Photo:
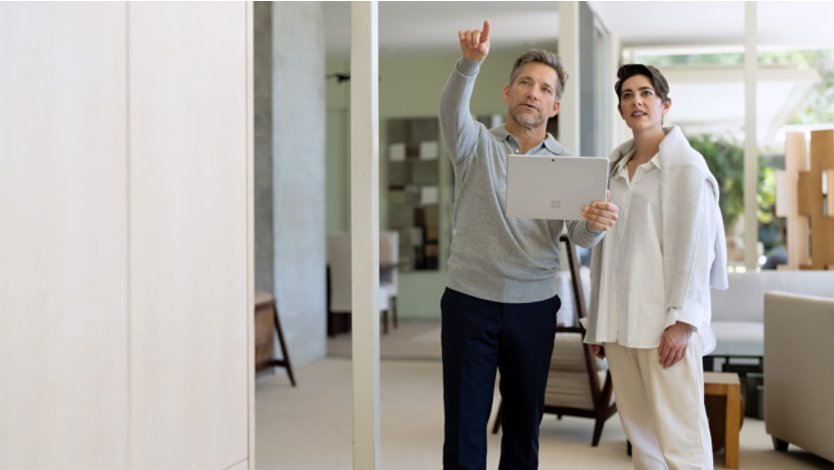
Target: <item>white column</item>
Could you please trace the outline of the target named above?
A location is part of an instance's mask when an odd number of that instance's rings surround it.
[[[379,361],[379,314],[378,301],[379,279],[379,228],[378,97],[378,4],[374,2],[351,2],[351,184],[352,286],[353,418],[353,461],[354,469],[378,469],[380,460]]]
[[[561,107],[559,113],[559,130],[558,140],[566,149],[579,154],[580,133],[579,98],[579,27],[579,3],[575,1],[559,1],[559,29],[558,52],[569,78],[561,99]]]
[[[619,102],[618,98],[613,89],[613,81],[621,64],[622,51],[620,38],[616,33],[609,31],[609,43],[610,53],[609,58],[610,76],[606,78],[609,84],[608,91],[610,94],[610,109],[608,114],[610,121],[610,148],[614,148],[631,136],[630,130],[625,124],[617,109]],[[610,149],[602,149],[607,151]]]
[[[758,257],[757,246],[758,238],[757,205],[757,177],[758,173],[756,104],[757,82],[757,2],[745,2],[745,64],[744,68],[745,88],[745,135],[744,158],[744,192],[745,266],[747,270],[755,270],[758,265]]]

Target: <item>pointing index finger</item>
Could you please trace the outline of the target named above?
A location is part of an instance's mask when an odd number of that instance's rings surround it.
[[[485,20],[482,32],[482,37],[481,35],[482,42],[489,40],[489,37],[491,28],[491,24],[489,20]]]

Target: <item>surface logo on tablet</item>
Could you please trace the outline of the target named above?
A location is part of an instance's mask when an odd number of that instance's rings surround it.
[[[552,200],[551,203],[551,208],[553,209],[557,209],[561,208],[561,201],[557,200]]]

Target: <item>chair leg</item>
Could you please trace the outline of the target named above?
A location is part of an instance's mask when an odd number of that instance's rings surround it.
[[[332,311],[328,309],[327,316],[327,322],[328,336],[332,338],[336,336],[336,330],[335,317]]]
[[[281,361],[286,369],[291,383],[293,387],[296,387],[296,383],[290,359],[279,318],[277,312],[277,307],[273,304],[273,308],[275,325],[278,336],[282,351],[283,361]]]
[[[592,447],[598,446],[606,419],[604,416],[597,416],[595,422],[594,433],[593,431]]]
[[[497,434],[500,428],[501,428],[503,408],[503,399],[502,399],[497,412],[494,425],[493,424],[492,434]]]
[[[388,319],[389,314],[388,310],[384,310],[383,313],[383,334],[387,334],[388,332],[389,318]]]
[[[595,406],[596,410],[595,411],[596,419],[592,442],[592,447],[598,446],[605,422],[610,415],[608,412],[610,407],[610,402],[613,389],[612,379],[609,370],[606,374],[606,379],[599,397],[599,401]]]
[[[391,299],[391,306],[393,321],[393,326],[395,329],[398,328],[397,302],[397,297],[393,296]]]
[[[789,443],[775,437],[772,437],[773,444],[776,451],[784,452],[788,452]]]

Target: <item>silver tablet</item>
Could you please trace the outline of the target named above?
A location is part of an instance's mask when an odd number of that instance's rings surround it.
[[[609,163],[608,158],[590,157],[524,156],[508,156],[507,196],[507,217],[519,218],[569,220],[583,220],[581,213],[583,207],[595,201],[605,201],[608,181]]]

